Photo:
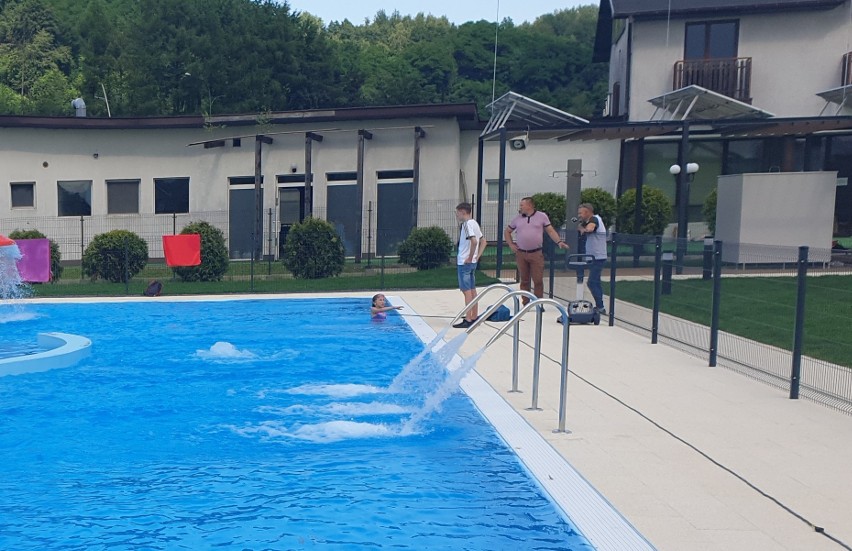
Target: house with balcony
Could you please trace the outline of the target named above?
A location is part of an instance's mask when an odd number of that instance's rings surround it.
[[[852,74],[852,1],[842,0],[600,0],[594,60],[610,63],[609,90],[603,121],[624,127],[619,181],[619,191],[650,185],[664,190],[686,213],[693,236],[700,234],[701,208],[720,175],[761,172],[838,171],[835,211],[838,233],[852,234],[852,189],[845,183],[852,174]],[[671,165],[685,166],[687,160],[701,166],[684,193],[684,176],[671,176]]]

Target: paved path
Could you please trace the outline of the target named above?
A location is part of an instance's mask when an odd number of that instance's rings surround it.
[[[561,326],[554,322],[558,314],[550,308],[544,315],[542,374],[539,402],[542,411],[529,411],[533,349],[522,343],[520,354],[520,393],[506,393],[511,384],[511,338],[503,337],[485,352],[476,370],[628,519],[661,551],[723,550],[728,551],[814,550],[852,550],[852,417],[804,400],[792,401],[779,391],[723,368],[709,368],[704,361],[615,326],[572,326],[570,340],[567,424],[570,434],[552,432],[557,426]],[[463,305],[459,291],[396,292],[438,332]],[[479,349],[494,332],[496,325],[489,324],[472,333],[461,352],[466,356]],[[536,320],[529,313],[520,324],[522,341],[531,344]],[[825,529],[821,535],[809,523]],[[451,330],[448,339],[461,330]]]

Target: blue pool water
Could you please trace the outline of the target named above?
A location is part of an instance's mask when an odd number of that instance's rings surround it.
[[[394,379],[423,346],[399,315],[380,323],[370,322],[368,299],[309,300],[308,299],[192,302],[33,304],[4,321],[5,305],[0,306],[0,342],[29,342],[39,330],[79,334],[93,341],[92,355],[74,367],[0,378],[0,549],[347,549],[486,550],[519,549],[587,550],[591,547],[557,511],[466,397],[454,392],[439,410],[414,427],[406,422],[445,376],[443,368],[430,360],[403,381]]]

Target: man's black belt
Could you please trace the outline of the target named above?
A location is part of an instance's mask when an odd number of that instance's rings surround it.
[[[532,250],[527,250],[519,248],[517,250],[521,252],[528,253],[534,253],[542,250],[542,247],[538,247],[540,248],[530,249]]]

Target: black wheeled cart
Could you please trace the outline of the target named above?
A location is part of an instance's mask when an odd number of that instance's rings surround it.
[[[566,308],[568,315],[570,324],[584,324],[593,323],[595,326],[600,324],[600,314],[596,308],[594,303],[584,299],[584,273],[594,260],[594,256],[586,254],[572,254],[567,256],[567,266],[576,271],[576,291],[575,300],[569,302]],[[563,316],[561,316],[556,320],[560,323],[564,323]]]

